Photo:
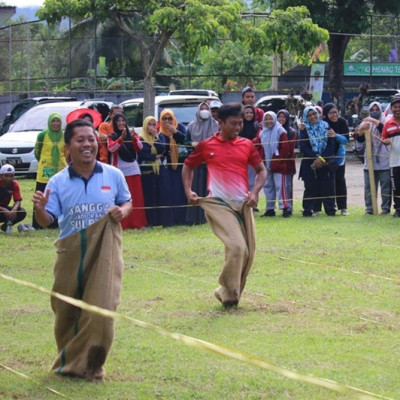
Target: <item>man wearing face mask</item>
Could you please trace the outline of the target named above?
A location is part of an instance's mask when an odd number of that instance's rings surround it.
[[[184,144],[190,149],[193,150],[201,141],[215,135],[213,134],[219,130],[218,122],[212,118],[209,105],[205,101],[198,106],[196,113],[196,119],[189,123]],[[207,196],[207,168],[205,164],[202,164],[195,172],[192,186],[194,191],[203,197]],[[187,224],[202,224],[206,222],[203,210],[198,206],[194,206],[192,207],[188,207],[187,218]]]
[[[374,174],[374,178],[376,183],[376,189],[380,185],[381,197],[381,215],[386,215],[390,213],[391,201],[392,196],[391,194],[392,190],[390,168],[389,162],[390,146],[385,146],[381,139],[381,136],[385,120],[382,110],[382,105],[378,102],[372,102],[369,106],[369,116],[363,119],[354,137],[359,144],[365,143],[365,135],[369,134],[371,138],[371,148]],[[373,213],[372,198],[369,175],[367,154],[364,154],[364,183],[365,213],[372,215]]]

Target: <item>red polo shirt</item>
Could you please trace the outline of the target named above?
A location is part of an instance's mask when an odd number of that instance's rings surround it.
[[[228,200],[240,203],[246,199],[249,191],[248,182],[248,164],[254,168],[262,162],[261,158],[254,145],[251,141],[245,138],[239,137],[232,140],[225,140],[220,137],[220,132],[217,132],[211,137],[200,142],[191,155],[185,161],[185,165],[191,168],[195,168],[203,162],[207,163],[208,179],[208,188],[210,197],[219,197]]]
[[[22,199],[19,186],[17,182],[13,180],[13,184],[12,188],[3,188],[2,185],[2,181],[0,177],[0,206],[7,207],[13,197],[15,203],[17,201],[22,201]]]

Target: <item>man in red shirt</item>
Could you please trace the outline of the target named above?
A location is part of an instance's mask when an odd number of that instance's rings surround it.
[[[0,169],[0,223],[3,223],[0,228],[4,233],[7,227],[7,223],[11,222],[13,225],[23,220],[26,216],[26,211],[21,206],[22,197],[21,197],[19,185],[14,179],[15,170],[13,166],[9,164],[5,164]],[[13,198],[14,202],[13,206],[9,206],[12,198]]]
[[[392,217],[399,218],[400,216],[400,96],[394,96],[391,101],[391,109],[393,116],[387,120],[384,125],[381,137],[383,143],[390,146],[390,150],[389,163],[391,170],[392,187],[393,191],[394,207],[395,211]]]
[[[218,279],[220,286],[215,290],[214,294],[224,307],[237,306],[253,261],[255,246],[255,238],[254,219],[252,208],[257,205],[259,193],[266,180],[266,169],[252,141],[238,136],[243,126],[243,109],[241,103],[226,103],[218,110],[218,122],[221,130],[211,137],[200,142],[193,152],[185,161],[182,173],[183,184],[188,201],[194,205],[199,205],[204,209],[207,220],[213,231],[223,242],[225,246],[225,265]],[[209,198],[200,198],[191,188],[195,168],[203,162],[207,163]],[[249,193],[248,176],[248,165],[252,166],[256,173],[255,183],[253,188]]]

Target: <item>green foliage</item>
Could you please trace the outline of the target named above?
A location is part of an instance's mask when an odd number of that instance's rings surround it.
[[[205,87],[212,87],[219,91],[239,90],[251,81],[255,84],[258,89],[264,88],[268,88],[270,83],[270,78],[260,76],[253,78],[245,75],[267,75],[271,73],[272,61],[270,55],[261,55],[257,52],[253,52],[245,43],[241,42],[221,41],[202,55],[203,68],[201,68],[201,73],[208,75],[215,75],[221,77],[219,80],[212,78],[205,79],[203,83]]]
[[[172,35],[183,44],[184,53],[193,56],[199,52],[203,46],[209,46],[222,35],[226,36],[230,31],[232,40],[236,38],[236,25],[241,23],[240,11],[242,7],[239,3],[228,0],[189,0],[185,1],[173,0],[165,0],[161,4],[157,1],[140,0],[134,1],[119,0],[112,4],[103,0],[83,1],[71,0],[53,1],[47,0],[38,13],[39,17],[52,21],[58,21],[64,17],[96,16],[99,21],[103,21],[113,18],[115,24],[130,40],[134,41],[140,50],[142,71],[144,80],[144,114],[148,115],[153,111],[154,89],[153,78],[157,70],[162,55]]]
[[[320,28],[311,20],[309,12],[305,6],[299,7],[290,7],[285,10],[274,10],[271,14],[260,27],[264,32],[267,42],[267,46],[275,53],[279,54],[285,51],[294,52],[300,60],[309,60],[311,54],[320,43],[328,40],[330,34],[324,29]]]
[[[388,56],[389,56],[392,44],[396,43],[396,40],[394,36],[399,28],[399,16],[388,16],[385,18],[373,14],[369,20],[372,25],[372,31],[373,33],[372,42],[370,36],[358,37],[352,37],[350,40],[346,50],[345,60],[356,62],[370,62],[371,58],[373,62],[388,62]]]
[[[308,8],[312,20],[321,27],[326,29],[330,32],[341,33],[345,35],[337,36],[331,36],[328,41],[330,56],[330,84],[331,94],[333,101],[337,102],[342,109],[344,108],[344,92],[342,70],[342,65],[344,58],[344,54],[350,37],[345,34],[357,34],[366,32],[369,27],[369,15],[373,10],[381,12],[390,13],[395,15],[399,13],[400,9],[400,2],[387,0],[383,1],[379,0],[374,1],[366,0],[335,0],[325,1],[303,0],[270,0],[271,8],[285,10],[289,7],[300,6],[304,6]]]

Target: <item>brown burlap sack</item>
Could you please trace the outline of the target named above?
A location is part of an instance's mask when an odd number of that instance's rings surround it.
[[[218,279],[220,286],[215,292],[215,296],[226,306],[237,304],[245,286],[247,277],[252,266],[255,252],[255,226],[252,208],[243,203],[240,205],[217,198],[209,197],[199,199],[199,205],[204,209],[207,220],[211,228],[215,234],[225,245],[225,265]]]
[[[57,257],[54,269],[55,278],[53,287],[53,291],[82,300],[92,305],[115,311],[120,301],[123,264],[121,242],[121,226],[108,214],[100,220],[81,231],[55,242]],[[83,377],[90,380],[102,380],[105,374],[103,366],[113,341],[114,331],[114,321],[78,308],[52,297],[51,305],[55,315],[55,337],[59,353],[52,368],[55,372],[67,375]]]

